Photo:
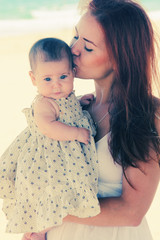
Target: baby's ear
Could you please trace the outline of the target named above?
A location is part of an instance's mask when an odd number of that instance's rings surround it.
[[[36,86],[36,80],[33,72],[31,71],[29,71],[29,75],[31,79],[33,85]]]

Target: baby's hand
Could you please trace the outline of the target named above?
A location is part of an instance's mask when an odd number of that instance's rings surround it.
[[[94,95],[92,94],[87,94],[83,96],[82,96],[79,100],[82,107],[90,104],[91,100],[92,102],[94,98]]]
[[[85,128],[77,128],[78,130],[78,134],[76,140],[79,140],[77,141],[81,142],[85,144],[88,144],[90,140],[90,131]]]

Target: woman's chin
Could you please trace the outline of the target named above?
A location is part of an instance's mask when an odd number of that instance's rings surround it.
[[[75,77],[78,78],[82,78],[82,75],[84,74],[80,74],[80,73],[76,68],[76,72]]]
[[[90,79],[86,76],[87,75],[77,70],[75,76],[77,78],[86,79]]]

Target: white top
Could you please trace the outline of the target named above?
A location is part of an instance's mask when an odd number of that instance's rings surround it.
[[[108,141],[109,133],[106,135],[96,143],[97,154],[98,158],[99,166],[99,182],[98,180],[99,197],[120,196],[122,191],[122,167],[116,163],[114,163],[113,159],[109,150],[108,143]]]

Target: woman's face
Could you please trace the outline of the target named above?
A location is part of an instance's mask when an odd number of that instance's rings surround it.
[[[113,70],[113,68],[107,49],[105,41],[105,35],[100,24],[96,21],[95,17],[93,17],[88,11],[85,15],[84,14],[75,28],[75,35],[72,41],[71,46],[74,62],[76,66],[76,77],[86,79],[103,79],[107,77]]]

